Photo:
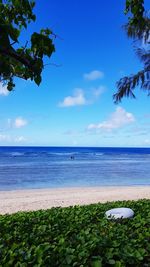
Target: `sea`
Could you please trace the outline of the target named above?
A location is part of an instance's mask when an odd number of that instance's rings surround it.
[[[109,186],[131,186],[144,185],[142,186],[150,185],[150,148],[128,148],[94,147],[0,147],[0,190],[9,190],[43,188],[55,188],[74,187]]]

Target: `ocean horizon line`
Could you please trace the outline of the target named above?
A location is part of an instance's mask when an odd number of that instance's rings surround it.
[[[149,147],[145,146],[59,146],[53,145],[55,146],[51,145],[50,146],[46,145],[9,145],[11,146],[7,145],[0,145],[0,148],[6,148],[4,147],[9,148],[20,148],[18,147],[27,148],[99,148],[97,149],[106,148],[111,148],[109,149],[113,148],[132,149],[141,149],[139,148],[144,149],[150,149],[150,145]]]

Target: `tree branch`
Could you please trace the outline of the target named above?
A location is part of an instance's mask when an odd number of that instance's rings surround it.
[[[18,54],[12,50],[10,50],[3,48],[0,47],[0,54],[2,54],[6,56],[10,57],[18,61],[27,67],[31,70],[34,71],[34,67],[33,66],[30,62],[30,61]]]

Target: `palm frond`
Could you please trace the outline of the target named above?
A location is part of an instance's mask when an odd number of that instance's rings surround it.
[[[135,51],[136,54],[142,63],[144,63],[145,68],[150,68],[150,50],[147,50],[143,48],[136,48]]]
[[[125,31],[126,31],[128,37],[131,38],[139,40],[142,40],[143,39],[145,43],[149,42],[150,32],[150,18],[148,17],[144,17],[142,22],[141,23],[139,22],[138,24],[134,24],[130,23],[130,22],[125,25],[124,26]]]
[[[129,97],[136,98],[134,93],[133,92],[136,87],[139,86],[140,88],[148,91],[148,96],[150,93],[150,69],[145,69],[141,71],[140,70],[137,74],[127,77],[127,76],[122,78],[117,82],[117,86],[118,92],[113,95],[114,102],[117,103],[121,102],[122,98],[125,97]]]

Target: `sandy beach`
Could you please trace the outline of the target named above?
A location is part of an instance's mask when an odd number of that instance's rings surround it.
[[[82,205],[101,202],[103,203],[108,201],[125,200],[134,200],[141,199],[145,198],[150,199],[150,186],[134,186],[130,187],[94,187],[78,188],[44,189],[39,189],[8,191],[0,191],[0,214],[13,213],[20,211],[29,211],[43,209],[48,209],[52,207],[57,207],[61,206],[64,207],[76,205]]]

